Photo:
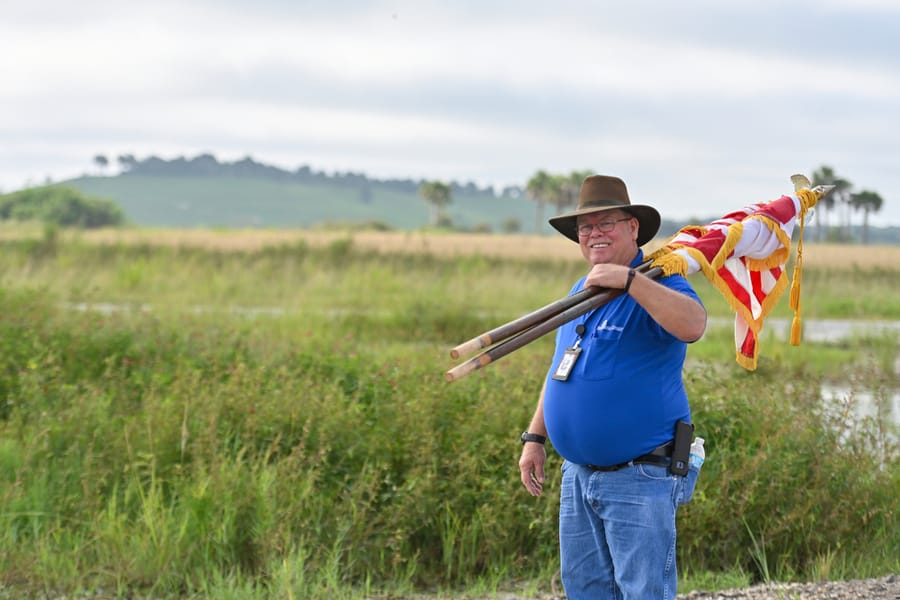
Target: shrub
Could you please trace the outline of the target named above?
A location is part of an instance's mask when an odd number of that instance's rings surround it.
[[[31,188],[0,196],[0,219],[23,221],[39,221],[49,224],[68,227],[94,228],[124,224],[124,216],[120,208],[111,201],[103,199],[91,198],[72,188],[63,186],[49,186],[37,188]]]

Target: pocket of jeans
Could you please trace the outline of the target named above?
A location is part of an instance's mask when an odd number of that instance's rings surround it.
[[[682,491],[679,498],[678,505],[686,504],[691,501],[696,486],[697,480],[699,476],[700,468],[695,466],[690,466],[687,474],[682,479]]]
[[[644,477],[655,480],[663,480],[672,478],[667,465],[657,465],[651,464],[639,463],[635,465],[639,473]]]

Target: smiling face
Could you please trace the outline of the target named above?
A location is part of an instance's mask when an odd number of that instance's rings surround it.
[[[620,210],[610,210],[578,217],[577,224],[579,229],[578,238],[583,255],[591,266],[602,263],[610,263],[626,265],[630,264],[637,252],[638,221],[627,212]],[[589,232],[585,234],[580,231],[583,227],[586,231],[588,224],[592,226]]]

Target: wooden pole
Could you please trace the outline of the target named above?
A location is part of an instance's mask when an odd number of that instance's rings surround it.
[[[537,324],[559,313],[600,292],[601,288],[588,287],[580,291],[525,315],[513,321],[497,327],[451,349],[450,356],[455,359],[465,357],[506,339],[516,335]]]
[[[449,382],[455,381],[482,368],[556,329],[560,326],[600,306],[621,295],[624,290],[607,288],[586,288],[595,290],[594,294],[558,313],[485,351],[477,356],[461,364],[446,372],[445,379]],[[646,276],[656,280],[662,273],[662,268],[656,267],[643,272]]]
[[[456,359],[470,355],[483,349],[514,336],[545,320],[570,308],[595,295],[604,292],[604,288],[588,287],[576,293],[554,302],[505,324],[486,332],[451,349],[450,354],[451,358]],[[646,273],[649,268],[650,261],[647,261],[636,267],[636,271]]]

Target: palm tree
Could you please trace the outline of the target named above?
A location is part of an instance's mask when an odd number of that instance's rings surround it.
[[[835,187],[833,191],[819,200],[818,204],[822,206],[827,220],[827,216],[837,203],[843,203],[847,205],[852,184],[847,180],[837,177],[832,167],[823,164],[819,169],[813,172],[812,180],[812,185],[834,185]],[[822,236],[821,221],[817,220],[816,226],[817,230],[817,237],[821,242]]]
[[[122,154],[117,157],[117,161],[119,165],[122,172],[126,172],[129,171],[136,166],[138,162],[132,154]]]
[[[93,161],[97,166],[101,174],[105,171],[106,167],[109,165],[109,161],[106,156],[102,154],[97,154],[99,155],[94,156]]]
[[[581,186],[584,180],[593,173],[591,170],[575,170],[570,173],[565,180],[563,185],[565,192],[569,195],[567,207],[575,208],[577,205]]]
[[[561,214],[571,205],[572,197],[570,182],[568,175],[552,175],[548,200],[554,207],[556,214]]]
[[[436,226],[442,221],[443,209],[452,202],[451,191],[450,186],[439,181],[423,181],[419,188],[419,194],[429,206],[431,215],[430,222],[432,226]]]
[[[552,177],[544,170],[539,170],[529,179],[526,185],[526,192],[536,202],[535,230],[536,234],[540,235],[543,225],[544,205],[549,199],[551,188],[551,181]]]
[[[849,201],[854,210],[863,210],[862,244],[868,244],[868,217],[871,212],[879,212],[883,204],[883,200],[879,194],[868,190],[864,190],[857,193],[851,194]]]
[[[577,206],[580,188],[583,180],[592,173],[587,171],[573,171],[567,175],[555,175],[551,177],[551,184],[549,196],[550,203],[553,204],[558,215]]]
[[[550,184],[548,192],[548,201],[554,208],[556,214],[560,214],[568,203],[568,196],[566,192],[565,187],[567,180],[566,176],[555,174],[550,177]]]

